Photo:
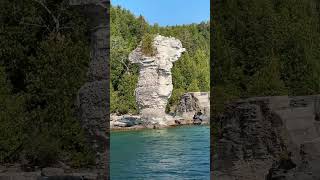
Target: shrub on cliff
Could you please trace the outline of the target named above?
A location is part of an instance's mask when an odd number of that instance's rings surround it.
[[[142,37],[141,46],[142,53],[147,56],[154,56],[156,54],[156,50],[153,44],[155,36],[154,34],[150,34],[148,33],[146,34]]]

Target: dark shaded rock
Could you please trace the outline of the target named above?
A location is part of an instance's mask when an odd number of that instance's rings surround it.
[[[74,170],[73,168],[73,172],[66,173],[60,168],[43,168],[42,171],[26,172],[22,172],[18,170],[12,171],[14,170],[7,169],[7,171],[5,172],[0,173],[0,180],[94,180],[98,178],[97,174],[95,171],[89,170]]]
[[[278,180],[282,179],[287,180],[291,180],[296,179],[301,180],[314,179],[320,179],[320,133],[316,115],[320,110],[319,108],[320,96],[303,96],[297,97],[280,96],[276,97],[260,97],[241,100],[236,101],[227,105],[224,113],[220,116],[214,119],[220,130],[213,145],[213,155],[211,159],[212,165],[212,175],[213,179],[220,179],[224,180],[229,179],[246,180],[251,179],[260,180]]]
[[[181,124],[181,120],[175,120],[175,124],[180,125]]]
[[[67,176],[51,176],[49,177],[38,177],[37,180],[84,180],[84,179],[83,177]]]
[[[78,103],[79,115],[82,127],[83,127],[86,133],[87,139],[90,145],[96,153],[96,167],[98,175],[97,179],[109,179],[109,161],[108,157],[109,145],[109,137],[108,133],[109,125],[109,71],[109,27],[109,18],[110,0],[70,0],[70,4],[83,10],[84,15],[90,19],[89,27],[91,31],[90,37],[91,43],[91,60],[87,74],[88,80],[81,88],[78,93]]]
[[[45,176],[58,176],[64,174],[64,170],[61,168],[43,168],[41,172],[42,175]]]
[[[193,121],[193,124],[195,125],[199,125],[203,122],[201,120],[197,119]]]
[[[5,173],[0,173],[0,180],[37,180],[38,177],[42,177],[40,176],[40,172],[9,172]]]

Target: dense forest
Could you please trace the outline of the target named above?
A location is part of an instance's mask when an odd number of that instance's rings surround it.
[[[36,0],[1,0],[0,5],[0,120],[0,164],[7,163],[19,162],[27,167],[51,165],[60,161],[74,167],[83,167],[92,164],[93,154],[86,144],[82,130],[75,115],[76,111],[75,106],[77,91],[86,80],[86,76],[89,60],[89,49],[87,21],[79,12],[69,7],[67,0],[46,1]]]
[[[212,30],[212,47],[211,51],[212,57],[212,72],[211,76],[214,107],[212,107],[213,111],[220,112],[223,108],[223,104],[232,99],[243,98],[253,96],[298,95],[320,94],[320,5],[319,1],[309,0],[234,0],[230,1],[216,0],[211,8],[212,14],[211,20]]]
[[[173,92],[167,107],[168,112],[173,111],[183,93],[193,91],[209,91],[210,89],[210,41],[210,27],[209,22],[204,22],[197,24],[182,25],[161,27],[157,24],[151,25],[147,23],[143,16],[136,17],[129,11],[118,6],[116,7],[111,7],[111,26],[110,48],[111,56],[111,81],[110,86],[111,100],[110,104],[111,112],[121,114],[129,113],[136,114],[137,110],[134,93],[138,78],[138,69],[137,65],[132,65],[128,60],[129,53],[135,49],[140,42],[157,34],[165,36],[171,36],[181,40],[182,44],[186,51],[179,60],[175,62],[172,70],[173,76]]]

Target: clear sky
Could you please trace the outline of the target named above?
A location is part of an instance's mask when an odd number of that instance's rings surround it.
[[[158,23],[160,26],[173,25],[189,24],[194,23],[199,23],[202,21],[208,21],[210,16],[210,0],[111,0],[111,5],[119,5],[124,8],[129,10],[137,16],[141,14],[150,24]]]

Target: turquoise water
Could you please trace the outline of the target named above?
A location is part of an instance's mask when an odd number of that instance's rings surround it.
[[[140,180],[144,179],[149,180],[192,180],[210,180],[210,163],[209,159],[210,151],[209,137],[210,131],[209,126],[193,126],[191,127],[184,127],[153,130],[134,131],[126,132],[115,132],[111,133],[110,172],[111,180],[127,180],[129,179]]]

